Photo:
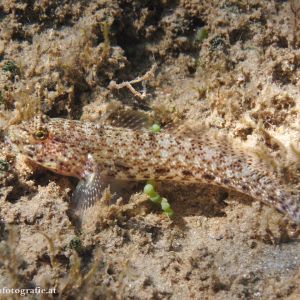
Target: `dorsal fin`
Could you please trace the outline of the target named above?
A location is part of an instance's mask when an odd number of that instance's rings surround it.
[[[203,123],[198,121],[192,120],[182,120],[182,121],[174,123],[170,123],[166,124],[163,128],[166,132],[172,133],[174,135],[178,137],[188,137],[197,139],[204,135],[210,132],[213,136],[215,134],[211,132],[215,131],[211,128],[210,128]]]
[[[151,113],[149,113],[126,106],[117,101],[112,101],[112,102],[104,104],[103,109],[103,113],[100,118],[100,123],[104,125],[111,125],[109,126],[128,128],[135,130],[139,130],[148,129],[152,124],[152,119]]]
[[[130,128],[130,129],[139,130],[147,128],[151,125],[150,118],[147,114],[136,110],[120,110],[110,114],[107,119],[107,123],[108,121],[112,126]]]

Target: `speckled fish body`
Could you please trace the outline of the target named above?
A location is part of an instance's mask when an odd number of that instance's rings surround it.
[[[76,177],[80,180],[73,197],[84,206],[89,206],[94,203],[95,199],[100,197],[104,178],[111,178],[125,180],[142,180],[173,181],[191,183],[206,183],[220,186],[241,192],[270,205],[285,213],[296,223],[300,223],[300,207],[299,190],[291,190],[282,184],[268,167],[255,156],[239,148],[235,149],[229,142],[201,133],[197,136],[186,134],[175,134],[168,132],[153,133],[149,131],[135,130],[78,121],[62,119],[50,119],[44,116],[9,128],[8,136],[15,149],[25,155],[31,160],[57,173]]]

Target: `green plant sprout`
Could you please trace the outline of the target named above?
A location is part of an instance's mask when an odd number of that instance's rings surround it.
[[[154,183],[152,182],[147,182],[147,183],[144,188],[144,193],[149,196],[150,200],[155,203],[158,204],[160,204],[162,209],[164,212],[164,214],[170,218],[174,215],[174,212],[171,206],[166,198],[160,196],[158,192],[155,189]]]
[[[151,126],[151,130],[153,133],[157,133],[161,131],[161,128],[159,124],[155,123]]]

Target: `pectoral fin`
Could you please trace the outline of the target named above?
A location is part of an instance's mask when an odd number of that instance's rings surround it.
[[[89,154],[83,177],[79,182],[74,192],[72,198],[74,208],[79,211],[84,210],[94,205],[96,201],[101,199],[104,189],[109,185],[103,176],[101,176],[99,168],[92,155]]]

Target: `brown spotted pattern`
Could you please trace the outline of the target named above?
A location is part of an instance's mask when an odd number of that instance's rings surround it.
[[[87,161],[88,154],[92,155],[103,175],[117,179],[134,180],[147,180],[188,182],[193,183],[201,182],[221,186],[247,194],[272,206],[289,215],[295,222],[300,223],[300,207],[299,190],[289,190],[288,187],[282,185],[270,169],[254,155],[239,148],[237,149],[227,142],[202,133],[197,137],[186,134],[174,134],[166,132],[154,133],[123,128],[86,123],[79,121],[60,119],[50,119],[44,116],[39,116],[34,119],[9,128],[8,137],[13,147],[33,161],[57,173],[82,178],[86,172],[92,172]],[[47,137],[43,140],[36,140],[35,135],[38,129],[47,131]]]

